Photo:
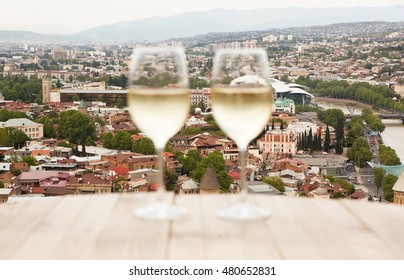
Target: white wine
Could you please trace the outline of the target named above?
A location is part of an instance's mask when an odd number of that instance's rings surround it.
[[[186,119],[189,109],[189,89],[169,89],[130,89],[128,95],[128,103],[130,113],[137,127],[151,138],[157,148],[164,148],[166,143],[175,133],[181,129]]]
[[[273,99],[272,87],[249,87],[245,88],[241,87],[212,87],[212,107],[214,116],[217,123],[224,132],[237,143],[240,149],[246,149],[250,141],[255,137],[263,130],[269,119],[272,107]]]

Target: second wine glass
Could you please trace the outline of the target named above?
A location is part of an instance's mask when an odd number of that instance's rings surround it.
[[[174,219],[185,214],[186,209],[162,202],[166,189],[164,181],[164,174],[163,151],[168,140],[183,126],[189,110],[189,98],[188,75],[184,49],[180,48],[136,48],[133,54],[130,75],[128,98],[129,111],[137,127],[149,137],[153,142],[157,151],[158,161],[158,201],[146,207],[135,210],[135,215],[142,218],[154,220],[161,220]]]
[[[216,54],[214,60],[212,83],[212,109],[216,122],[227,135],[236,142],[239,150],[241,183],[241,194],[240,203],[229,208],[218,212],[219,216],[226,219],[246,221],[264,218],[270,215],[269,210],[256,207],[247,201],[247,195],[248,189],[245,172],[246,160],[246,154],[249,143],[255,137],[263,130],[269,119],[273,104],[273,91],[269,81],[268,59],[264,50],[260,49],[247,50],[241,49],[235,50],[219,50]]]

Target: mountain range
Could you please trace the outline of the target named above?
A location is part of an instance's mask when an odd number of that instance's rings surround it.
[[[111,42],[116,41],[158,41],[181,37],[187,37],[214,32],[232,32],[256,30],[264,30],[272,28],[279,28],[326,25],[336,23],[349,22],[382,21],[396,22],[404,20],[404,5],[396,5],[397,6],[373,7],[316,8],[301,8],[297,7],[283,8],[274,8],[243,10],[231,10],[217,9],[201,12],[189,12],[169,17],[156,17],[139,20],[120,22],[92,28],[77,33],[66,35],[50,35],[24,31],[0,31],[0,40],[15,41],[53,41],[57,42],[66,41],[78,42],[95,41]]]

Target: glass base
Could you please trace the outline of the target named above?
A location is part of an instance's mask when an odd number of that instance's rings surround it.
[[[140,218],[147,220],[173,220],[179,218],[183,216],[187,213],[187,209],[180,207],[164,203],[154,203],[152,204],[142,208],[136,209],[133,214],[137,217]]]
[[[271,211],[267,210],[268,209],[259,208],[247,203],[240,203],[228,208],[217,211],[217,216],[224,219],[234,221],[253,221],[267,218],[271,215]]]

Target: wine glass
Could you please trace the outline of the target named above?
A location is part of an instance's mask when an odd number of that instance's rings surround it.
[[[186,214],[186,209],[178,207],[162,202],[166,190],[163,178],[164,174],[163,161],[163,152],[167,142],[175,133],[181,129],[186,119],[189,109],[189,94],[187,65],[183,48],[165,48],[139,47],[134,49],[130,71],[128,98],[129,111],[137,127],[151,138],[156,148],[158,159],[158,179],[157,177],[158,189],[157,202],[143,208],[136,209],[134,213],[136,217],[152,220],[171,220]]]
[[[246,154],[249,143],[263,130],[269,119],[273,104],[273,91],[269,81],[268,60],[265,50],[259,49],[233,49],[231,50],[220,50],[215,54],[212,78],[212,110],[216,121],[219,126],[229,137],[235,141],[238,147],[239,151],[241,171],[241,191],[240,202],[236,205],[218,212],[218,216],[226,219],[246,221],[267,218],[270,214],[269,210],[256,207],[247,201],[247,188],[245,171],[246,159]]]

